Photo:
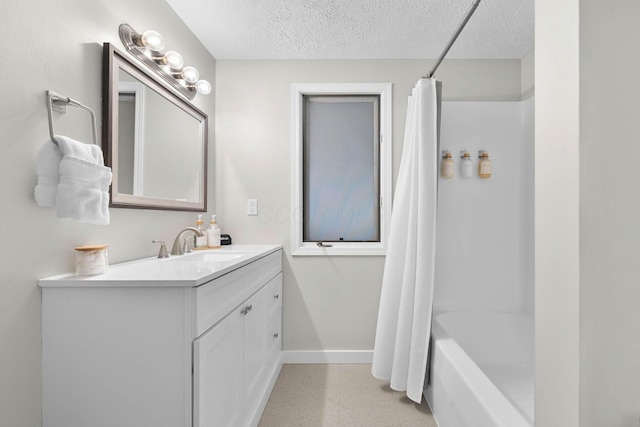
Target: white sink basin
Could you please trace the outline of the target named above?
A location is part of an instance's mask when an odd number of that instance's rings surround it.
[[[171,257],[170,260],[178,262],[187,262],[206,263],[227,262],[245,256],[247,252],[230,251],[213,250],[209,251],[195,251],[189,254]]]

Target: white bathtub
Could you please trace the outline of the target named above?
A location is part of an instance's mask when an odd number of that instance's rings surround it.
[[[533,316],[525,314],[468,312],[448,312],[435,315],[432,336],[433,340],[430,384],[424,394],[440,427],[533,427],[534,393],[534,335]]]

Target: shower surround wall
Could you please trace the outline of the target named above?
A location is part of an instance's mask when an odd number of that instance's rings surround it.
[[[449,149],[453,154],[455,165],[455,178],[440,178],[439,183],[436,252],[436,278],[434,303],[436,311],[497,311],[533,313],[534,292],[533,261],[533,98],[520,102],[444,102],[442,107],[441,150]],[[478,154],[479,149],[486,149],[491,159],[493,173],[489,179],[483,179],[478,176]],[[473,178],[460,177],[460,151],[464,148],[468,149],[473,159]]]
[[[475,155],[474,177],[440,178],[438,192],[434,318],[431,384],[426,394],[434,415],[442,427],[466,425],[512,427],[533,425],[534,409],[534,368],[533,187],[533,113],[534,99],[530,98],[523,102],[442,103],[441,148],[458,154],[463,147]],[[481,148],[489,153],[492,165],[491,178],[479,178],[477,153]]]

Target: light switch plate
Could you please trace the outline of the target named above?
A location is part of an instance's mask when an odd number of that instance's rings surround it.
[[[248,199],[247,204],[247,215],[254,216],[258,215],[258,199]]]

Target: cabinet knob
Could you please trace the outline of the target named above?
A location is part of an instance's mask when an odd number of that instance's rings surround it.
[[[250,306],[246,306],[241,310],[241,314],[245,315],[249,313],[252,309],[252,305],[248,305]]]
[[[274,339],[277,339],[279,335],[279,333],[276,333],[273,335]]]
[[[275,294],[274,297],[274,299],[279,299],[279,294]]]

